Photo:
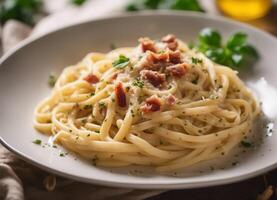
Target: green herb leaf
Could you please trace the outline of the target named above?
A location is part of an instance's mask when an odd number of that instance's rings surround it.
[[[212,48],[208,49],[208,50],[204,52],[207,57],[208,57],[215,62],[220,64],[224,64],[224,62],[226,58],[226,53],[225,55],[224,49],[220,48]]]
[[[113,43],[110,44],[110,49],[112,50],[116,49],[116,45]]]
[[[89,105],[85,105],[84,108],[85,109],[91,109],[92,107],[92,105],[88,104]]]
[[[191,82],[191,83],[196,84],[198,83],[198,79],[193,79]]]
[[[71,0],[72,3],[78,6],[79,6],[86,2],[86,0]]]
[[[133,81],[132,85],[135,86],[142,88],[143,88],[144,84],[144,81],[138,78],[137,78]]]
[[[249,45],[244,45],[240,47],[239,52],[243,54],[244,56],[249,57],[255,60],[257,60],[259,57],[259,55],[257,51],[253,46]]]
[[[252,147],[252,144],[249,142],[243,141],[242,139],[241,144],[243,147],[248,148]]]
[[[199,64],[203,63],[203,60],[198,58],[192,57],[191,60],[192,58],[192,63],[195,64]]]
[[[38,139],[34,140],[32,143],[39,145],[41,145],[42,141]]]
[[[106,107],[105,103],[103,102],[99,102],[98,104],[100,109],[102,109]]]
[[[151,9],[157,9],[158,8],[160,3],[164,1],[162,0],[144,0],[143,3],[146,8]]]
[[[231,58],[233,65],[234,66],[238,67],[239,66],[243,63],[243,55],[239,54],[233,54],[231,57]]]
[[[54,75],[50,75],[48,79],[48,83],[49,87],[54,87],[57,80],[57,79]]]
[[[221,45],[221,36],[218,32],[213,29],[209,28],[204,28],[206,29],[201,30],[199,34],[199,41],[206,44],[217,47],[220,47]]]
[[[126,6],[125,10],[129,11],[148,10],[164,9],[171,10],[189,10],[203,12],[203,10],[197,0],[133,0]]]
[[[119,55],[119,58],[112,63],[113,65],[113,67],[120,69],[122,69],[129,65],[130,61],[128,60],[131,60],[123,55]]]
[[[41,0],[2,0],[0,4],[0,20],[1,24],[3,24],[10,19],[15,19],[20,21],[29,25],[34,25],[34,15],[38,13],[40,11],[42,3]]]
[[[134,3],[131,3],[127,5],[125,9],[125,10],[130,12],[133,11],[138,11],[139,10],[138,6]]]
[[[247,34],[240,32],[234,34],[227,40],[226,45],[223,45],[221,41],[221,35],[215,30],[211,28],[206,28],[199,32],[198,42],[194,44],[193,48],[203,53],[212,60],[217,63],[238,69],[245,66],[249,66],[255,61],[259,58],[259,55],[255,48],[247,43]]]
[[[202,12],[204,11],[201,7],[197,0],[173,0],[175,1],[170,0],[171,4],[170,9],[175,10],[185,10],[198,11]]]
[[[238,32],[236,33],[229,38],[226,45],[227,47],[228,48],[232,50],[234,50],[237,48],[235,47],[241,46],[246,44],[247,40],[247,36],[246,34],[241,32]]]

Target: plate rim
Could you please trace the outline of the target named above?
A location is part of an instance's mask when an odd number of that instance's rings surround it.
[[[33,159],[19,150],[8,144],[0,134],[0,142],[3,146],[9,150],[14,153],[22,159],[35,166],[47,171],[58,175],[64,177],[82,182],[115,187],[131,188],[144,189],[183,189],[207,187],[232,183],[237,182],[254,177],[271,170],[277,168],[277,162],[270,165],[249,173],[244,173],[243,175],[239,175],[229,178],[217,178],[216,180],[208,181],[210,180],[187,183],[180,183],[182,182],[168,184],[162,183],[136,183],[122,182],[114,180],[102,180],[97,178],[93,179],[67,173],[47,166]],[[54,34],[59,31],[76,26],[97,21],[104,21],[117,18],[117,19],[131,17],[138,17],[142,16],[146,17],[159,16],[159,15],[166,16],[192,17],[201,18],[207,18],[214,21],[228,22],[228,23],[245,28],[263,35],[268,38],[269,38],[277,44],[277,38],[270,34],[254,27],[225,17],[212,15],[203,13],[193,12],[171,11],[167,11],[164,10],[160,11],[146,11],[135,13],[118,13],[108,16],[103,16],[99,18],[95,19],[89,19],[83,20],[69,24],[59,28],[54,29],[42,34],[35,35],[26,39],[18,44],[13,49],[9,51],[0,58],[0,69],[2,64],[10,57],[19,50],[35,41],[47,36],[51,34]]]

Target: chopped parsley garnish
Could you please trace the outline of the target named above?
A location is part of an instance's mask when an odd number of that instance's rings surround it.
[[[50,75],[48,79],[48,83],[49,87],[54,87],[57,80],[57,79],[54,75]]]
[[[89,94],[91,95],[89,96],[94,96],[96,94],[93,92]]]
[[[60,153],[59,155],[60,157],[64,157],[66,155],[64,153]]]
[[[253,145],[249,142],[242,140],[240,144],[244,147],[247,148],[253,147],[251,146]]]
[[[116,49],[116,45],[113,43],[110,44],[110,49],[112,50]]]
[[[138,60],[141,60],[143,57],[143,55],[139,55]]]
[[[134,110],[131,110],[132,117],[135,117]]]
[[[95,167],[97,163],[96,163],[98,159],[98,157],[96,156],[92,159],[92,163]]]
[[[91,109],[92,107],[92,105],[86,105],[85,104],[84,109]]]
[[[236,166],[238,163],[238,161],[234,161],[236,162],[232,162],[232,166]]]
[[[100,131],[98,130],[94,131],[97,133],[100,133]]]
[[[38,139],[34,140],[32,143],[39,145],[41,145],[42,141]]]
[[[165,50],[162,50],[157,53],[161,54],[165,53]]]
[[[105,103],[103,102],[99,102],[98,104],[100,109],[102,109],[106,107]]]
[[[191,83],[196,84],[199,82],[197,81],[199,80],[195,79],[191,81]]]
[[[137,78],[133,81],[132,85],[135,86],[142,88],[143,88],[144,84],[144,83],[141,79]]]
[[[209,98],[213,100],[220,98],[215,94],[211,94]]]
[[[203,60],[198,58],[192,57],[191,59],[193,64],[199,64],[203,63]]]
[[[129,65],[130,61],[131,60],[123,55],[119,55],[119,58],[112,63],[113,65],[113,67],[120,69],[122,69]]]

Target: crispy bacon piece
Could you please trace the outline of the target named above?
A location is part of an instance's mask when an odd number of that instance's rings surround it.
[[[169,34],[165,36],[161,39],[162,42],[167,43],[173,42],[177,39],[176,38],[173,34]]]
[[[175,42],[167,43],[167,47],[171,50],[175,51],[178,47],[178,45],[177,41],[173,41]]]
[[[145,113],[153,112],[158,111],[160,110],[161,106],[161,102],[157,96],[152,96],[146,99],[146,103],[141,107],[141,110]]]
[[[116,80],[118,76],[118,73],[116,73],[112,76],[112,80]]]
[[[140,38],[139,41],[140,42],[142,51],[145,52],[148,50],[154,52],[158,51],[157,50],[155,46],[155,45],[154,41],[153,41],[148,38]]]
[[[176,64],[181,63],[181,53],[178,49],[177,51],[170,51],[169,54],[169,61],[172,63]]]
[[[165,74],[162,74],[158,72],[149,70],[142,70],[140,73],[143,79],[147,80],[147,81],[153,85],[153,86],[158,87],[162,86],[162,85],[166,80]]]
[[[127,105],[126,96],[123,86],[122,82],[118,82],[115,87],[115,94],[117,102],[120,107],[125,107]]]
[[[95,75],[92,73],[88,74],[85,78],[84,76],[84,80],[91,84],[95,84],[95,83],[99,82],[99,78]]]
[[[167,67],[167,69],[171,74],[171,75],[175,77],[180,78],[184,75],[186,74],[187,70],[187,64],[183,63],[179,64],[178,64]]]
[[[144,62],[142,62],[141,67],[144,68],[156,71],[160,70],[162,67],[166,66],[169,60],[169,57],[168,52],[163,52],[165,53],[158,54],[151,52],[147,52],[147,54],[146,58]]]
[[[174,105],[176,101],[176,99],[173,95],[169,95],[166,99],[166,103],[169,105]]]
[[[154,64],[166,62],[169,60],[169,56],[168,52],[161,53],[159,54],[151,52],[149,52],[148,56],[147,54],[147,59],[149,62]]]
[[[177,49],[178,45],[178,43],[175,36],[171,34],[168,35],[162,38],[162,42],[166,43],[168,48],[171,50],[175,51]]]

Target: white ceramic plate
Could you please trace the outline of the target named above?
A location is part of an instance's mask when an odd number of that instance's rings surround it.
[[[184,14],[160,12],[155,14],[148,13],[120,16],[82,23],[55,31],[36,39],[29,39],[13,51],[5,55],[0,62],[0,138],[3,145],[20,156],[27,161],[44,169],[63,176],[85,182],[122,187],[145,188],[187,188],[208,186],[228,183],[252,177],[271,169],[277,167],[277,134],[269,132],[267,133],[272,136],[265,137],[266,131],[265,124],[269,122],[269,126],[273,126],[277,118],[276,90],[277,86],[277,70],[276,66],[277,60],[277,40],[272,36],[249,26],[225,19],[206,15],[191,13]],[[66,151],[60,147],[56,149],[47,146],[43,147],[32,143],[33,139],[41,139],[43,143],[47,143],[47,137],[34,130],[32,126],[33,120],[33,110],[38,102],[50,94],[50,90],[47,85],[48,76],[52,72],[60,72],[63,67],[77,62],[90,51],[108,52],[112,43],[118,46],[131,46],[136,44],[137,38],[144,36],[148,36],[152,38],[158,38],[169,33],[173,33],[179,38],[188,42],[194,40],[198,32],[204,27],[212,27],[218,29],[225,37],[235,31],[245,31],[249,36],[250,42],[260,51],[261,58],[254,68],[241,76],[256,93],[263,102],[264,119],[258,121],[257,126],[254,130],[255,139],[264,138],[262,143],[259,139],[255,147],[245,153],[239,153],[238,157],[234,153],[225,158],[205,163],[177,173],[173,173],[174,176],[159,175],[149,168],[130,167],[121,169],[111,169],[97,168],[90,163],[76,157],[71,153],[63,158],[58,155]],[[243,151],[238,147],[237,151]]]

